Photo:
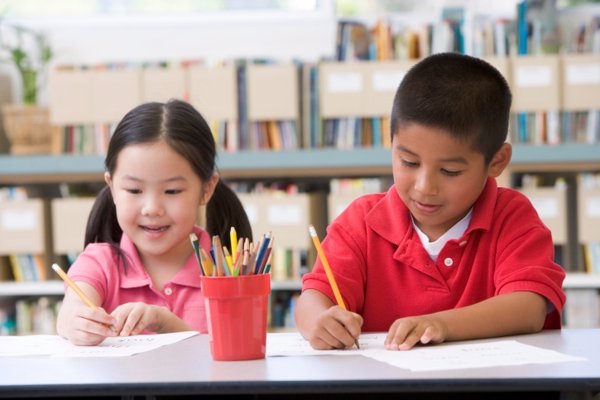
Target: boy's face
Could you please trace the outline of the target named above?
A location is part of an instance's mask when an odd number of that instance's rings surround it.
[[[417,225],[433,242],[465,216],[483,190],[489,173],[483,154],[473,150],[469,144],[458,141],[444,130],[417,124],[410,124],[399,129],[393,137],[392,146],[394,184],[401,198],[410,211]]]

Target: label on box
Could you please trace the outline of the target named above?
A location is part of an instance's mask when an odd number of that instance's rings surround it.
[[[579,85],[595,85],[600,84],[600,64],[573,64],[567,66],[566,73],[566,78],[567,84],[576,86]]]
[[[517,86],[525,88],[526,87],[532,88],[535,87],[541,87],[550,86],[552,82],[552,69],[548,66],[540,65],[535,66],[519,66],[516,71],[516,82]]]
[[[587,199],[585,208],[586,214],[587,217],[596,218],[600,218],[600,197],[591,197]]]
[[[363,88],[363,81],[362,76],[360,72],[336,72],[329,75],[327,81],[327,87],[329,92],[334,93],[355,93],[362,92]]]
[[[540,218],[545,219],[557,218],[559,213],[558,203],[557,199],[549,198],[531,197],[530,199]]]
[[[254,204],[244,204],[244,209],[247,215],[250,224],[254,224],[258,222],[258,207]]]
[[[24,231],[37,229],[36,219],[37,213],[33,210],[26,210],[28,209],[18,210],[12,209],[10,210],[3,210],[0,214],[0,229],[7,231]]]
[[[372,80],[373,90],[380,92],[395,92],[406,73],[406,70],[396,70],[394,71],[375,71],[373,74]]]
[[[302,210],[300,206],[294,205],[272,205],[268,207],[267,216],[268,224],[273,225],[299,225],[302,221]]]

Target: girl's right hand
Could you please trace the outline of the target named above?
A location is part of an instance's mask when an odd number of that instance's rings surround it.
[[[347,311],[334,304],[319,315],[312,331],[307,338],[309,342],[314,349],[323,350],[350,348],[354,346],[356,340],[360,334],[363,321],[362,317],[358,314],[353,312]]]
[[[100,344],[106,337],[117,336],[113,326],[116,320],[101,308],[91,308],[81,303],[79,306],[72,309],[72,318],[66,333],[66,338],[76,345],[95,345]]]

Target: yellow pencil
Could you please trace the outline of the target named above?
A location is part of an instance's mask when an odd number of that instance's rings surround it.
[[[93,303],[79,287],[73,280],[69,278],[67,274],[66,274],[56,263],[52,265],[52,268],[67,284],[80,298],[87,305],[91,308],[97,309],[99,307]]]
[[[309,233],[311,237],[327,276],[329,282],[334,294],[338,306],[347,311],[347,309],[340,292],[336,281],[319,239],[317,235],[316,230],[312,224],[309,227]],[[360,348],[357,338],[354,342],[359,350]]]
[[[236,229],[232,226],[230,230],[230,236],[231,254],[232,258],[233,256],[232,263],[233,264],[235,264],[236,260],[235,258],[237,254],[237,246],[238,242]]]
[[[233,275],[233,258],[229,252],[229,251],[226,246],[223,246],[223,252],[225,259],[226,264],[225,267],[227,267],[229,271],[229,274],[227,275]]]

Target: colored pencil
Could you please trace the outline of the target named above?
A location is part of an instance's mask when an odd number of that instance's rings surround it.
[[[232,260],[232,264],[235,264],[237,252],[237,246],[238,242],[236,229],[232,226],[230,229],[230,238],[231,252],[231,256],[234,257]]]
[[[202,275],[206,275],[206,272],[203,266],[203,264],[200,255],[199,244],[199,240],[196,234],[192,233],[189,235],[196,259],[198,263],[201,274]]]

